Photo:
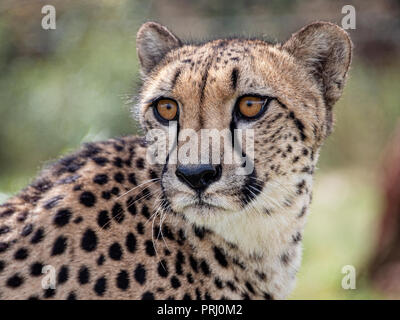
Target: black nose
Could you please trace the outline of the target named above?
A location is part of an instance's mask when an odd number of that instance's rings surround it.
[[[183,182],[193,189],[198,191],[202,191],[212,183],[216,181],[221,177],[222,169],[221,165],[214,166],[210,164],[201,164],[199,165],[179,165],[175,173],[179,180]]]

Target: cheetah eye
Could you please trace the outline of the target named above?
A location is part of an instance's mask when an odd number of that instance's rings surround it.
[[[178,103],[171,99],[161,98],[154,103],[154,105],[153,109],[156,116],[160,121],[165,122],[176,120],[178,116]]]
[[[237,102],[237,106],[236,109],[240,116],[248,120],[256,119],[267,109],[270,99],[271,98],[253,95],[246,95],[239,98]]]

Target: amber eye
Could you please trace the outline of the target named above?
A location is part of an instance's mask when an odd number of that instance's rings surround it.
[[[156,104],[155,108],[156,108],[157,113],[161,118],[162,120],[167,121],[175,120],[177,116],[178,112],[178,107],[177,103],[173,100],[169,99],[160,99]]]
[[[245,117],[246,118],[253,118],[260,114],[260,113],[263,109],[264,105],[266,102],[267,98],[255,96],[243,96],[238,102],[238,109],[241,115]]]

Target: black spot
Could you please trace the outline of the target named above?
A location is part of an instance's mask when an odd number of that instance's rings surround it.
[[[131,184],[136,185],[137,185],[136,177],[134,173],[130,173],[128,176],[128,179]]]
[[[162,229],[163,236],[170,240],[174,240],[174,236],[170,229],[167,225],[164,225]]]
[[[123,164],[123,162],[121,158],[119,157],[115,157],[113,161],[114,166],[121,168],[122,168]]]
[[[35,233],[32,238],[30,242],[33,244],[36,244],[42,241],[44,237],[44,230],[43,228],[39,228]]]
[[[125,178],[123,174],[120,172],[116,173],[114,176],[114,180],[119,183],[123,183]]]
[[[298,216],[298,218],[300,218],[304,216],[306,212],[307,209],[305,205],[301,210],[301,211]]]
[[[303,193],[303,189],[304,189],[306,184],[304,178],[301,182],[296,185],[297,189],[297,194],[300,195]]]
[[[135,199],[134,201],[133,197],[131,197],[127,200],[126,205],[128,210],[133,216],[137,214],[137,209],[135,203]]]
[[[15,209],[12,208],[8,208],[10,209],[7,209],[4,211],[0,213],[0,218],[7,217],[13,215],[15,213]],[[20,220],[18,219],[18,221],[22,221]],[[27,215],[27,212],[23,212],[26,213]],[[25,217],[26,219],[26,214]]]
[[[28,256],[28,250],[25,248],[21,248],[19,249],[15,252],[14,257],[17,260],[23,260],[27,258]]]
[[[122,254],[122,249],[119,243],[115,242],[109,248],[109,255],[111,259],[116,260],[121,260],[123,253]]]
[[[117,187],[113,187],[110,192],[112,193],[110,194],[117,195],[119,194],[119,188]]]
[[[33,276],[40,276],[42,274],[43,264],[38,262],[34,263],[30,266],[30,274]]]
[[[76,224],[78,224],[82,222],[83,220],[84,219],[80,216],[76,218],[76,220],[75,218],[73,222]]]
[[[228,281],[226,283],[229,288],[232,292],[236,292],[237,288],[236,287],[233,283],[234,282]]]
[[[193,229],[195,234],[199,239],[203,239],[205,235],[205,229],[204,227],[200,227],[194,226]]]
[[[143,265],[139,263],[134,271],[134,277],[139,284],[143,285],[146,281],[146,271]]]
[[[70,292],[67,298],[67,300],[76,300],[76,298],[77,298],[75,293],[73,292],[74,291]]]
[[[96,249],[97,245],[97,237],[94,231],[90,229],[87,229],[83,235],[82,239],[81,240],[81,245],[82,249],[88,252],[90,252]]]
[[[64,226],[69,223],[70,219],[72,215],[71,211],[68,209],[61,209],[59,210],[58,210],[54,217],[54,221],[53,219],[54,224],[60,227]]]
[[[154,256],[155,254],[155,249],[152,241],[148,240],[145,242],[146,252],[148,256]]]
[[[192,300],[191,296],[187,293],[185,293],[183,297],[183,300]]]
[[[80,184],[79,185],[75,185],[73,188],[73,191],[78,191],[82,190],[82,186],[84,185]]]
[[[95,293],[99,296],[102,296],[106,290],[107,282],[106,278],[104,277],[100,277],[102,278],[97,279],[96,284],[95,282],[94,289]]]
[[[151,179],[157,179],[158,177],[157,173],[153,170],[151,168],[149,171],[149,175]]]
[[[102,185],[106,184],[108,181],[108,176],[105,174],[98,174],[93,178],[93,182],[97,184]]]
[[[69,176],[65,178],[58,180],[57,180],[55,184],[57,185],[64,184],[70,184],[78,180],[81,176],[78,174],[70,176]]]
[[[91,207],[95,205],[96,199],[95,195],[92,192],[86,191],[80,195],[80,203],[87,207]]]
[[[302,240],[302,236],[300,232],[297,232],[296,234],[292,236],[292,239],[294,243],[296,243]]]
[[[52,188],[52,183],[50,180],[44,179],[39,179],[35,181],[31,184],[32,187],[41,193],[45,193],[46,192]],[[63,160],[64,159],[60,160],[63,161]]]
[[[186,239],[185,233],[184,233],[183,229],[180,229],[178,232],[178,237],[177,242],[179,245],[183,245]]]
[[[221,266],[226,268],[228,265],[228,263],[224,254],[218,247],[213,247],[214,252],[214,256],[215,258]]]
[[[197,260],[191,255],[189,258],[189,260],[191,267],[193,270],[193,271],[197,273],[198,271],[198,267]]]
[[[250,298],[248,294],[246,293],[242,293],[242,299],[245,300],[250,300]]]
[[[192,284],[194,283],[194,281],[193,277],[191,273],[187,273],[187,275],[186,276],[189,283]]]
[[[282,263],[286,265],[289,263],[289,256],[286,252],[285,254],[282,254],[281,259]]]
[[[208,265],[206,261],[204,260],[200,263],[200,267],[204,275],[208,276],[209,274],[210,276],[210,270]]]
[[[49,289],[45,289],[44,292],[44,298],[50,298],[54,296],[56,292],[56,290],[51,288],[47,288]]]
[[[150,218],[150,215],[148,207],[145,205],[143,205],[142,210],[142,215],[148,219]]]
[[[268,293],[264,292],[263,296],[265,300],[273,300],[273,297]]]
[[[137,159],[136,163],[136,167],[139,169],[144,169],[144,159],[142,158],[138,158],[140,159]]]
[[[184,256],[180,250],[179,250],[176,256],[175,266],[176,272],[178,275],[182,275],[183,274],[182,265],[183,264],[185,263],[185,259]]]
[[[105,258],[103,254],[101,254],[98,258],[96,262],[98,263],[96,264],[100,266],[104,264],[105,260]]]
[[[0,273],[4,270],[5,266],[5,262],[2,260],[0,260]]]
[[[112,209],[112,216],[114,220],[118,223],[122,223],[125,217],[122,206],[119,203],[115,203]]]
[[[223,288],[223,284],[221,280],[220,279],[216,277],[214,280],[214,282],[215,286],[219,289],[222,289]]]
[[[103,157],[93,157],[92,159],[97,165],[102,166],[106,165],[109,162],[107,158]]]
[[[111,193],[108,191],[103,191],[102,194],[102,198],[106,200],[109,200],[111,197]]]
[[[0,253],[5,252],[9,247],[9,243],[5,242],[0,242]]]
[[[168,270],[168,266],[165,260],[161,260],[158,264],[158,273],[161,277],[165,278],[168,277],[169,272]]]
[[[9,226],[3,225],[4,226],[0,226],[0,235],[5,234],[9,232],[11,230]]]
[[[117,276],[116,280],[116,284],[118,288],[119,288],[122,290],[126,290],[129,286],[129,276],[126,270],[121,270]]]
[[[78,275],[78,280],[80,284],[87,284],[89,282],[90,276],[89,270],[86,266],[82,266],[79,270]]]
[[[22,212],[18,215],[17,220],[18,222],[22,222],[25,221],[29,213],[28,211],[23,211],[25,212]],[[12,209],[10,209],[8,210],[1,215],[3,215],[8,212],[15,212],[10,210]]]
[[[142,298],[140,299],[145,300],[154,300],[155,298],[154,299],[154,294],[152,292],[146,291],[142,296]]]
[[[171,286],[175,289],[179,288],[181,285],[180,281],[179,280],[176,276],[172,276],[170,282],[171,282]]]
[[[101,210],[103,211],[100,211],[97,218],[97,222],[100,228],[104,229],[108,229],[110,226],[110,219],[106,210]]]
[[[255,292],[253,286],[248,282],[245,283],[246,287],[249,291],[250,292],[254,294]]]
[[[140,234],[144,234],[144,227],[142,223],[140,221],[137,225],[137,232]]]
[[[25,226],[24,227],[21,232],[21,236],[25,237],[31,234],[33,230],[33,225],[31,224],[29,224]]]
[[[264,272],[256,271],[255,273],[260,280],[265,281],[266,279],[266,274]]]
[[[63,236],[59,236],[54,242],[51,254],[52,256],[57,255],[63,254],[66,249],[67,245],[67,238]]]
[[[66,282],[68,280],[69,274],[69,270],[67,266],[62,266],[58,274],[57,278],[57,282],[58,284],[62,284]]]
[[[132,233],[128,233],[127,237],[126,238],[126,245],[127,249],[130,253],[134,253],[136,250],[137,241],[135,235]]]
[[[8,278],[6,284],[7,286],[12,288],[16,288],[22,285],[24,281],[24,279],[17,273],[12,276],[13,277]]]
[[[47,209],[48,210],[56,206],[60,200],[62,200],[64,197],[60,195],[53,197],[48,200],[44,203],[43,208]]]

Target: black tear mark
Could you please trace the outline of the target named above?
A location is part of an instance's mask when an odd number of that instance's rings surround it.
[[[289,118],[293,120],[295,125],[299,131],[301,139],[303,142],[306,138],[306,134],[305,136],[304,129],[305,129],[304,125],[301,120],[298,119],[295,115],[293,111],[292,110],[289,114]]]
[[[238,78],[239,74],[239,72],[237,68],[234,68],[232,71],[231,77],[231,81],[232,89],[235,91],[237,87]]]

